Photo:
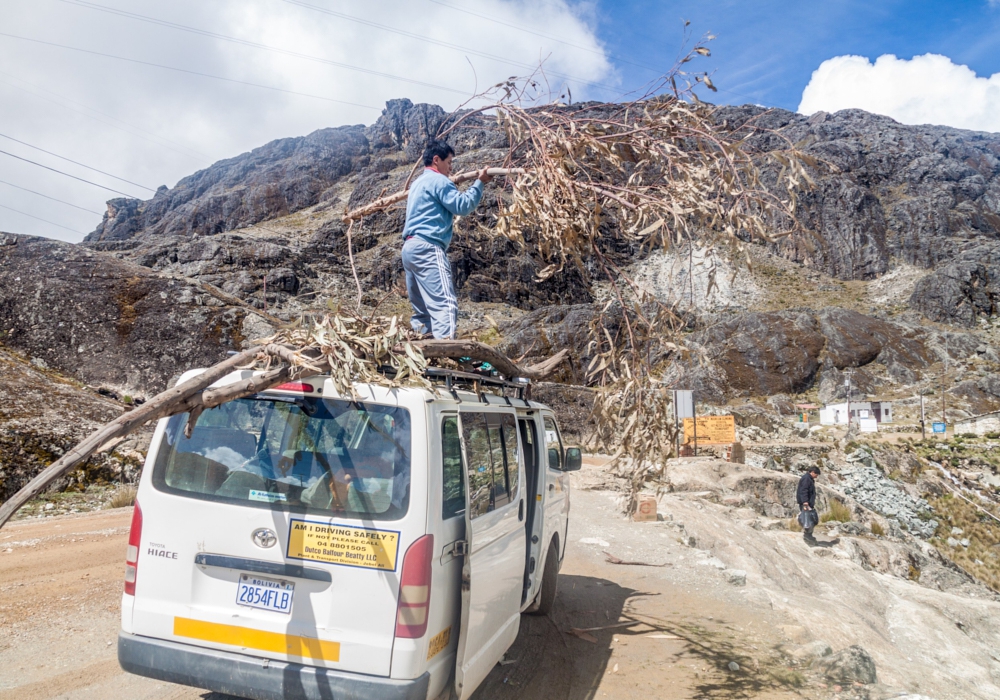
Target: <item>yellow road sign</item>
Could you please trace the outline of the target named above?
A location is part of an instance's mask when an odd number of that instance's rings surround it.
[[[695,444],[695,420],[697,420],[697,445],[713,445],[730,444],[736,442],[735,420],[734,416],[704,416],[684,419],[684,444]]]

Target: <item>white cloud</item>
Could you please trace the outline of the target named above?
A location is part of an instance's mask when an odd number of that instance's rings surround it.
[[[873,63],[861,56],[838,56],[823,62],[813,74],[803,93],[798,111],[804,115],[820,111],[833,112],[848,108],[857,108],[891,117],[904,124],[936,124],[974,130],[1000,132],[1000,72],[988,78],[978,76],[966,66],[954,64],[947,56],[927,54],[907,60],[884,54]]]
[[[453,109],[479,88],[525,72],[547,56],[546,71],[574,76],[569,80],[553,78],[557,90],[567,81],[576,99],[615,97],[613,93],[587,82],[616,85],[617,77],[595,34],[586,6],[566,0],[382,0],[376,3],[312,0],[303,2],[440,42],[431,43],[278,0],[224,0],[208,3],[198,0],[93,0],[97,4],[444,87],[457,92],[381,77],[183,32],[55,0],[23,3],[4,3],[2,32],[370,106],[353,106],[205,78],[0,36],[0,132],[150,187],[173,184],[184,175],[277,138],[306,134],[318,128],[375,122],[387,99],[404,97]],[[0,179],[100,212],[115,195],[0,154]],[[85,234],[94,228],[101,217],[0,184],[0,203]],[[152,194],[0,138],[0,149],[146,199]],[[77,241],[83,236],[0,208],[0,229]],[[502,56],[517,66],[481,55]],[[447,3],[476,13],[461,12]],[[440,43],[471,49],[456,50]]]

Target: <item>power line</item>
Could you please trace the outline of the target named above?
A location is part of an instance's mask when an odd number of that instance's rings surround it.
[[[17,189],[25,191],[50,200],[54,201],[91,213],[98,215],[102,215],[102,212],[91,210],[51,196],[2,180],[0,180],[0,184],[4,184]]]
[[[32,164],[94,186],[134,199],[142,199],[139,197],[135,197],[131,195],[76,176],[16,155],[2,150],[0,150],[0,153]]]
[[[31,214],[26,213],[8,206],[0,204],[0,208],[4,208],[27,217],[35,219],[80,235],[87,235],[76,230]]]
[[[298,6],[357,23],[440,46],[507,64],[529,69],[538,69],[537,65],[530,64],[514,61],[508,58],[449,43],[368,20],[363,19],[298,0],[282,0],[282,2]],[[581,78],[552,71],[549,75],[575,81],[614,92],[618,92],[617,88]]]
[[[39,86],[12,74],[0,70],[0,74],[24,83],[53,97],[46,97],[23,87],[7,81],[0,80],[4,84],[61,107],[67,110],[87,117],[107,126],[124,131],[156,145],[186,156],[200,160],[211,160],[212,157],[189,148],[178,142],[173,141],[96,109]],[[87,112],[93,112],[118,123],[114,124],[98,118]],[[86,112],[69,106],[58,100],[62,100],[82,107]],[[165,144],[172,144],[182,149],[174,148]]]
[[[482,14],[438,0],[427,0],[433,3],[462,13],[481,18],[501,25],[519,30],[529,34],[555,41],[564,45],[604,57],[612,58],[616,61],[645,69],[662,75],[665,71],[641,63],[637,63],[603,51],[576,44],[553,36],[536,31],[525,26],[504,21],[497,18]]]
[[[157,25],[259,49],[368,74],[467,96],[469,92],[452,88],[349,64],[268,45],[168,21],[80,0],[57,0],[67,4],[103,12]]]
[[[77,165],[112,178],[147,190],[153,192],[157,191],[154,189],[111,174],[57,154],[4,134],[0,133],[0,137],[10,140],[60,159]]]
[[[79,48],[63,44],[36,39],[0,32],[0,36],[21,40],[25,41],[124,61],[208,78],[290,94],[351,106],[361,107],[381,112],[381,108],[347,101],[260,84],[235,79],[156,63]]]

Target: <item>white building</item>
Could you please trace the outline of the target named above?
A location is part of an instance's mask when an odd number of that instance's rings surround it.
[[[955,434],[972,433],[981,436],[988,432],[1000,432],[1000,412],[993,412],[971,417],[957,422],[954,430]]]
[[[892,422],[892,413],[891,402],[881,401],[870,402],[852,401],[850,405],[851,422],[857,423],[861,419],[874,419],[878,424]],[[848,406],[847,402],[831,404],[820,410],[820,424],[825,425],[846,425],[848,421]]]

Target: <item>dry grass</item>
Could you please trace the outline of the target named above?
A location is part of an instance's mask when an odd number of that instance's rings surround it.
[[[871,531],[873,535],[878,536],[885,536],[886,534],[885,530],[882,526],[878,521],[872,521],[871,526]]]
[[[794,517],[789,520],[788,525],[788,530],[795,532],[802,532],[803,530],[802,526],[799,523],[796,517]]]
[[[834,521],[841,522],[850,522],[852,518],[851,510],[844,504],[836,500],[831,500],[829,509],[820,516],[820,522],[827,522]]]
[[[958,565],[994,590],[1000,591],[1000,524],[966,501],[949,494],[931,501],[933,509],[941,524],[932,542],[944,556]],[[949,537],[959,540],[969,539],[969,547],[952,547],[946,543]],[[953,526],[962,529],[962,534],[951,536]],[[1000,510],[996,506],[986,507],[992,512]]]
[[[108,502],[108,508],[121,508],[133,506],[135,502],[137,491],[137,486],[128,484],[123,484],[114,489]]]

